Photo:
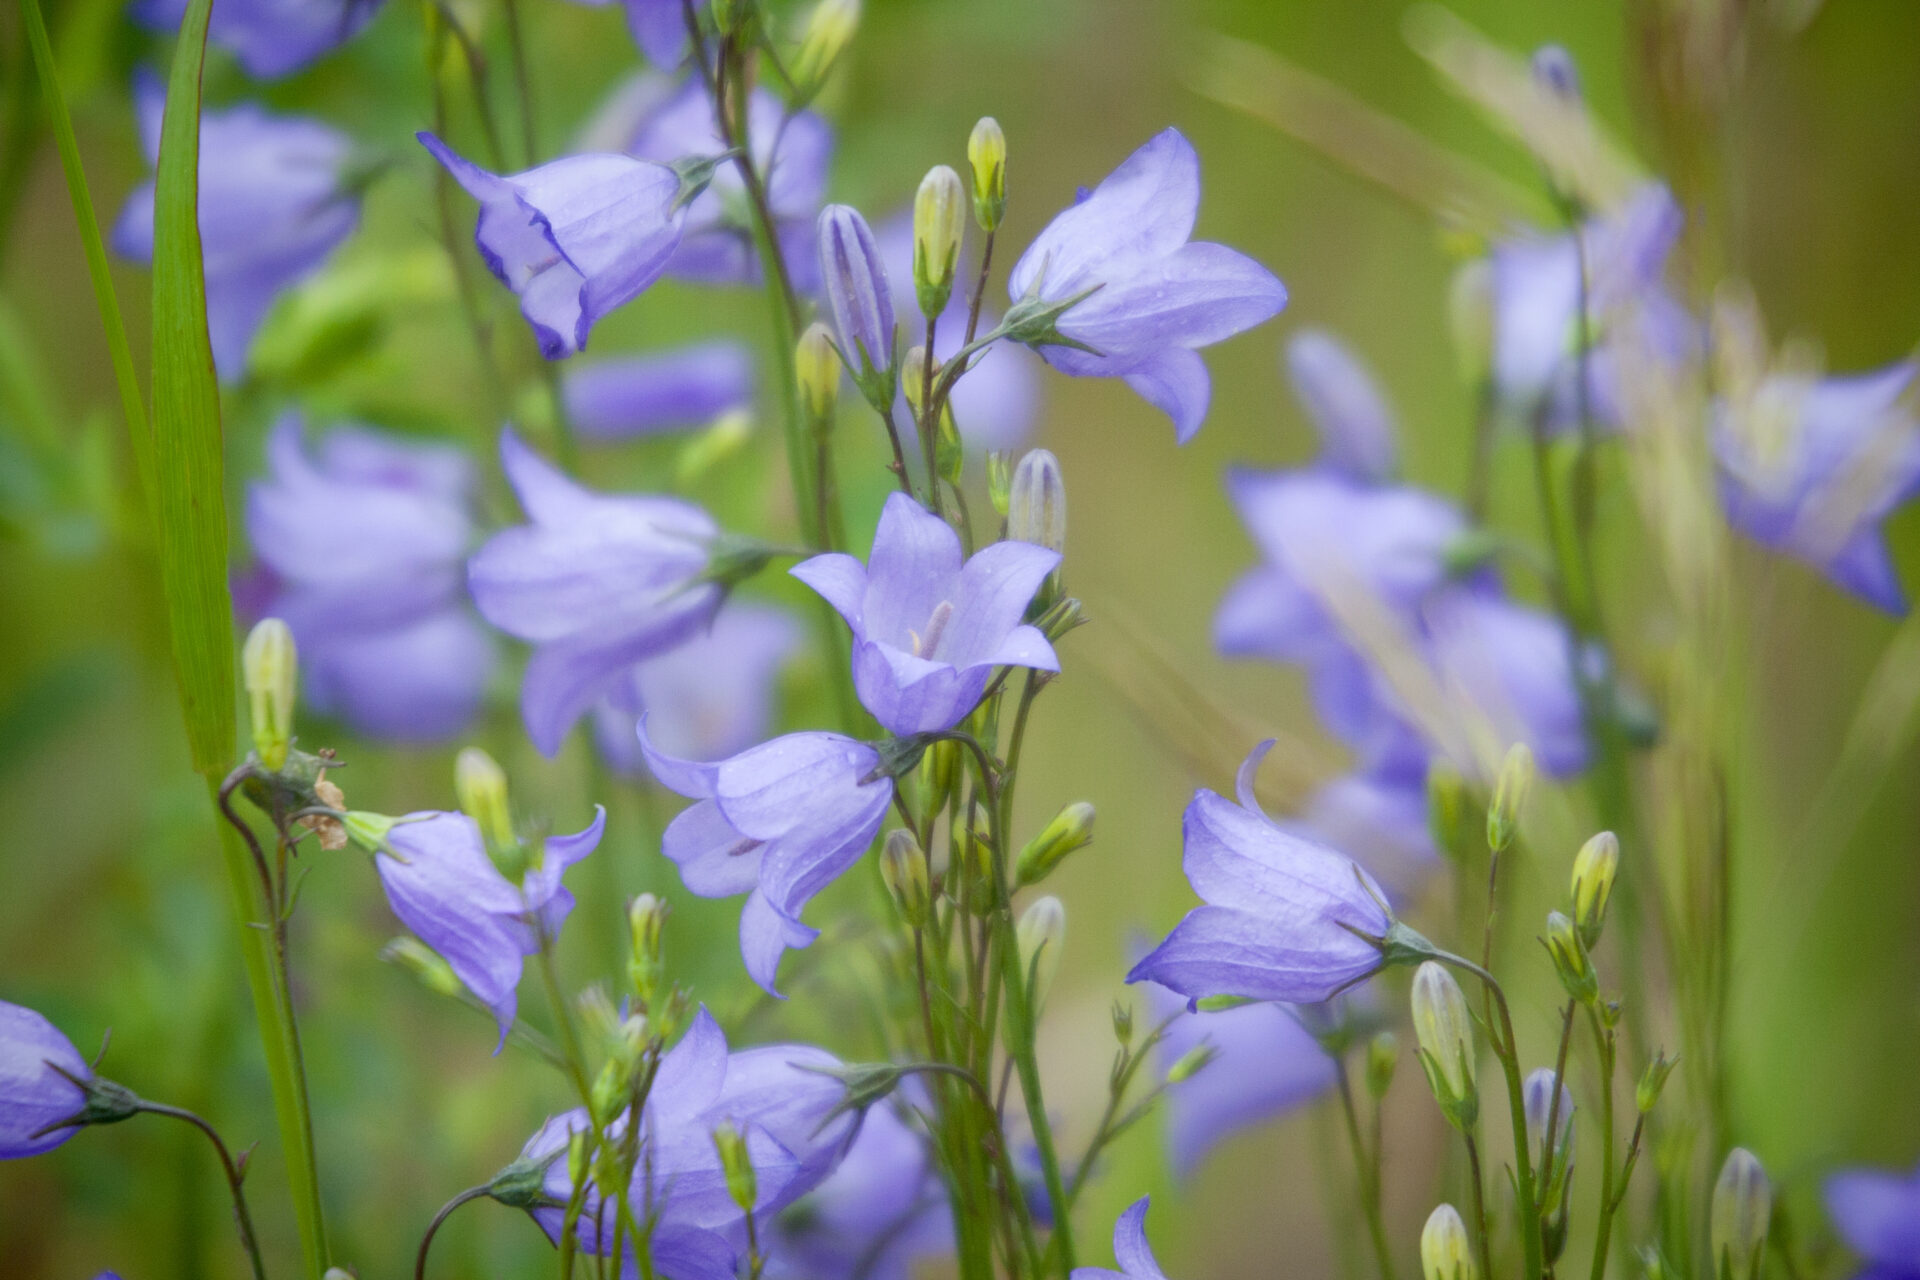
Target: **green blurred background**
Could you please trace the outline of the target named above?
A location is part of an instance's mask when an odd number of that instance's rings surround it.
[[[876,216],[904,206],[929,164],[960,164],[973,119],[995,114],[1009,137],[1012,245],[1169,122],[1195,141],[1206,181],[1198,234],[1251,252],[1287,281],[1293,302],[1279,320],[1210,351],[1214,404],[1199,439],[1177,451],[1164,419],[1118,384],[1048,377],[1041,442],[1059,453],[1072,491],[1069,580],[1097,623],[1067,641],[1067,676],[1039,707],[1020,794],[1023,827],[1079,797],[1100,808],[1099,840],[1056,878],[1070,915],[1067,961],[1042,1034],[1049,1093],[1076,1147],[1103,1098],[1112,1003],[1134,933],[1165,929],[1193,902],[1178,869],[1178,817],[1194,785],[1221,787],[1250,743],[1273,732],[1299,740],[1298,769],[1333,773],[1341,757],[1316,730],[1296,673],[1217,660],[1208,641],[1216,602],[1253,554],[1219,486],[1226,465],[1302,461],[1314,442],[1278,375],[1279,342],[1302,324],[1333,327],[1370,360],[1400,408],[1408,477],[1457,494],[1467,473],[1473,410],[1446,331],[1446,291],[1462,245],[1431,218],[1290,138],[1193,90],[1209,32],[1262,44],[1518,184],[1539,186],[1534,163],[1446,89],[1401,38],[1404,0],[871,0],[842,82],[822,105],[841,130],[833,191]],[[260,1140],[250,1187],[270,1258],[296,1257],[271,1111],[203,794],[186,758],[150,554],[137,531],[115,393],[56,155],[43,132],[12,133],[0,158],[0,374],[0,997],[43,1010],[87,1051],[111,1027],[107,1072],[151,1096],[204,1110],[239,1144]],[[1837,1162],[1909,1163],[1920,1153],[1919,789],[1904,738],[1885,786],[1847,800],[1862,817],[1840,850],[1811,856],[1792,839],[1830,767],[1868,675],[1898,627],[1803,572],[1739,549],[1735,620],[1747,635],[1750,753],[1738,775],[1732,1067],[1734,1129],[1786,1186],[1800,1234],[1817,1235],[1816,1180]],[[1919,7],[1906,0],[1832,0],[1796,35],[1756,18],[1729,79],[1710,216],[1729,272],[1750,281],[1775,331],[1817,338],[1836,371],[1901,359],[1920,335]],[[488,1028],[377,959],[397,927],[361,854],[312,854],[294,931],[295,964],[335,1254],[370,1277],[401,1274],[434,1207],[497,1169],[565,1095],[535,1059],[489,1052]],[[393,0],[356,42],[259,96],[330,120],[396,157],[333,271],[412,272],[367,333],[228,395],[230,492],[258,473],[263,426],[286,404],[470,442],[484,453],[508,407],[486,402],[428,219],[429,166],[409,138],[428,118],[418,6]],[[110,1266],[131,1280],[238,1273],[220,1190],[200,1141],[181,1127],[146,1121],[83,1134],[53,1155],[0,1167],[0,1275],[79,1278]],[[783,1035],[836,1041],[853,979],[801,970],[788,1007],[757,1004],[734,953],[735,905],[687,899],[652,843],[672,798],[594,785],[580,741],[551,763],[518,742],[510,675],[479,738],[507,760],[523,802],[577,828],[594,787],[614,815],[609,844],[573,877],[584,901],[564,949],[572,981],[615,972],[619,895],[654,887],[672,895],[674,970],[746,1040]],[[1239,1137],[1181,1186],[1164,1173],[1157,1124],[1123,1140],[1083,1210],[1080,1231],[1095,1261],[1117,1208],[1152,1191],[1154,1239],[1170,1275],[1223,1278],[1336,1272],[1325,1204],[1346,1194],[1344,1164],[1321,1164],[1322,1120],[1304,1114]],[[1656,171],[1668,160],[1648,86],[1656,54],[1614,0],[1461,0],[1453,10],[1510,49],[1560,40],[1576,55],[1593,108]],[[48,13],[103,219],[144,175],[125,92],[133,67],[166,51],[124,22],[117,0],[61,0]],[[618,12],[529,0],[541,142],[553,154],[635,59]],[[1389,1209],[1404,1262],[1439,1187],[1446,1132],[1416,1072],[1404,1069],[1389,1101]],[[451,806],[450,753],[383,750],[309,721],[302,742],[338,745],[355,808]],[[763,337],[758,299],[662,286],[595,331],[600,355],[721,329]],[[765,422],[746,448],[700,476],[693,492],[742,529],[780,530],[789,519],[775,423]],[[440,1275],[533,1275],[551,1255],[521,1216],[486,1205],[463,1212],[436,1251]],[[1628,495],[1615,484],[1602,499],[1603,578],[1626,660],[1659,637]],[[1542,833],[1515,873],[1523,920],[1557,892],[1580,829]],[[608,488],[662,483],[675,467],[671,445],[592,452],[586,475]],[[855,528],[867,528],[886,486],[867,419],[844,425]],[[1526,532],[1533,518],[1522,458],[1508,448],[1497,470],[1494,522]],[[5,95],[23,120],[38,103],[9,4]],[[115,277],[144,362],[147,272],[118,264]],[[1920,581],[1920,517],[1909,510],[1889,526],[1908,582]],[[1543,1056],[1552,1032],[1544,988],[1522,1015],[1522,1043]],[[252,92],[223,57],[209,71],[210,104]],[[817,671],[798,671],[788,709],[797,725],[818,705]],[[815,910],[857,906],[866,887],[853,885]]]

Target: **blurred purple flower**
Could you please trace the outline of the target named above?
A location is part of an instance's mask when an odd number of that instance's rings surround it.
[[[805,109],[789,117],[783,101],[767,88],[754,88],[748,108],[748,137],[754,163],[763,179],[781,253],[795,289],[810,293],[816,285],[813,246],[814,221],[824,197],[833,144],[832,129],[820,115]],[[711,100],[697,77],[675,83],[662,75],[645,75],[630,83],[601,120],[595,138],[638,159],[670,165],[686,158],[716,156],[728,149],[716,130]],[[754,284],[761,278],[749,225],[742,220],[746,195],[742,179],[731,162],[715,169],[710,186],[690,202],[685,213],[685,233],[666,270],[676,278],[711,284]],[[670,6],[675,24],[681,23],[679,0],[629,0],[630,19],[642,8]]]
[[[954,1230],[944,1182],[926,1144],[889,1105],[869,1109],[850,1147],[834,1172],[811,1194],[774,1222],[768,1275],[774,1280],[908,1280],[917,1262],[951,1253]]]
[[[595,738],[603,757],[619,772],[641,775],[647,767],[634,730],[641,716],[647,717],[650,737],[665,753],[705,761],[734,755],[763,739],[771,721],[773,689],[780,669],[798,648],[801,630],[789,612],[770,606],[736,602],[721,609],[711,626],[658,657],[640,662],[619,676],[595,708]]]
[[[562,393],[569,418],[580,437],[597,441],[613,441],[705,425],[723,413],[750,404],[754,393],[753,359],[740,343],[721,339],[652,353],[570,365],[562,377]]]
[[[87,1100],[85,1092],[66,1076],[89,1081],[93,1071],[65,1035],[34,1010],[0,1000],[0,1161],[40,1154],[56,1148],[78,1131],[76,1127],[56,1128],[43,1134],[39,1131],[79,1115]]]
[[[502,464],[530,523],[496,533],[468,562],[469,585],[480,613],[495,626],[535,646],[522,686],[522,716],[531,739],[545,755],[555,755],[570,728],[636,663],[664,653],[694,635],[711,620],[724,592],[719,583],[703,580],[718,527],[701,508],[677,499],[651,495],[606,496],[584,488],[559,472],[507,430],[501,436]]]
[[[209,21],[208,40],[231,51],[249,75],[258,79],[277,79],[303,67],[356,35],[378,11],[382,0],[216,0]],[[161,32],[176,32],[185,14],[188,0],[134,0],[129,13],[142,26]]]
[[[686,20],[686,0],[624,0],[627,22],[635,43],[649,61],[662,70],[672,70],[686,60],[690,46]],[[706,6],[707,0],[694,0],[692,7],[696,12]]]
[[[1312,421],[1322,443],[1321,464],[1359,481],[1375,484],[1389,482],[1398,468],[1395,414],[1368,370],[1339,339],[1322,330],[1308,329],[1297,332],[1286,346],[1286,363],[1294,393]]]
[[[348,137],[311,119],[270,115],[254,103],[202,114],[198,217],[203,250],[209,337],[219,377],[230,382],[242,376],[252,339],[277,295],[315,271],[358,224],[359,194],[343,186],[353,147]],[[114,252],[133,261],[152,261],[155,186],[150,180],[131,193],[111,233]],[[166,88],[154,75],[143,71],[135,79],[134,97],[140,135],[150,163],[157,161]]]
[[[655,283],[680,243],[686,210],[677,204],[683,181],[673,168],[620,155],[588,154],[569,156],[510,177],[495,175],[460,157],[430,132],[420,132],[417,139],[481,205],[474,240],[490,271],[519,297],[522,314],[532,328],[547,359],[560,359],[584,348],[593,324]]]
[[[475,533],[469,511],[477,481],[467,455],[453,447],[405,442],[360,426],[343,426],[328,432],[310,457],[302,443],[300,418],[291,412],[277,421],[267,441],[268,475],[247,488],[245,523],[256,553],[268,572],[258,613],[282,617],[294,632],[308,697],[318,710],[339,715],[358,731],[403,742],[454,736],[472,720],[497,657],[495,641],[466,605],[463,565]]]
[[[1908,394],[1918,366],[1911,360],[1867,374],[1814,380],[1780,374],[1765,379],[1747,405],[1717,405],[1713,439],[1719,466],[1722,503],[1732,526],[1761,544],[1814,566],[1842,588],[1890,613],[1903,614],[1908,606],[1881,527],[1887,515],[1920,492],[1920,430]]]
[[[1200,198],[1199,166],[1193,147],[1171,127],[1139,148],[1088,195],[1054,218],[1026,250],[1010,272],[1009,291],[1017,312],[1029,297],[1057,305],[1093,290],[1057,320],[1057,334],[1094,350],[1044,343],[1035,348],[1050,365],[1072,376],[1117,376],[1173,420],[1178,440],[1185,443],[1200,427],[1210,399],[1210,375],[1197,351],[1265,321],[1283,308],[1288,294],[1279,280],[1252,259],[1221,245],[1190,241]]]
[[[1020,621],[1032,596],[1060,560],[1058,553],[1016,540],[992,544],[966,559],[954,529],[904,494],[894,493],[884,506],[867,566],[840,552],[819,555],[790,570],[832,604],[854,632],[853,677],[862,703],[891,732],[902,735],[950,729],[978,703],[994,667],[1007,664],[1057,672],[1057,658],[1043,634]]]
[[[1335,1064],[1289,1006],[1260,1002],[1215,1012],[1189,1012],[1183,999],[1166,987],[1147,984],[1148,1007],[1155,1023],[1171,1020],[1155,1054],[1163,1073],[1188,1053],[1206,1043],[1216,1055],[1199,1073],[1167,1088],[1166,1115],[1174,1173],[1186,1178],[1218,1142],[1245,1127],[1284,1113],[1317,1098],[1335,1084]]]
[[[740,946],[747,972],[767,993],[778,996],[774,983],[784,950],[809,946],[820,931],[801,923],[800,916],[810,898],[849,868],[870,845],[894,796],[894,785],[874,747],[837,734],[822,732],[791,733],[716,763],[702,763],[672,757],[656,749],[642,723],[639,737],[651,769],[662,786],[698,802],[679,813],[664,833],[661,852],[678,866],[687,889],[698,896],[717,898],[748,894],[740,922]]]
[[[1824,1196],[1828,1213],[1841,1240],[1864,1264],[1859,1276],[1864,1280],[1912,1280],[1920,1275],[1920,1168],[1907,1175],[1864,1169],[1851,1169],[1831,1176],[1825,1184]]]
[[[1159,1267],[1145,1236],[1144,1220],[1149,1204],[1148,1198],[1143,1197],[1127,1209],[1117,1221],[1113,1239],[1113,1246],[1119,1270],[1094,1267],[1076,1267],[1071,1274],[1071,1280],[1168,1280]]]
[[[575,901],[561,881],[566,870],[595,850],[605,828],[605,810],[597,807],[593,824],[575,835],[550,837],[529,847],[534,856],[519,884],[507,879],[490,856],[477,823],[462,813],[440,812],[412,815],[394,823],[375,862],[392,910],[410,930],[445,959],[467,989],[497,1017],[503,1046],[517,1014],[517,989],[524,957],[538,952],[543,939],[556,939]]]
[[[1424,762],[1412,768],[1390,762],[1369,770],[1341,775],[1323,784],[1309,797],[1296,819],[1281,824],[1302,836],[1348,854],[1378,880],[1389,894],[1390,903],[1408,900],[1439,863],[1439,854],[1432,840]]]
[[[1304,1003],[1322,1002],[1377,970],[1382,965],[1382,950],[1367,939],[1384,938],[1392,922],[1379,886],[1348,857],[1283,830],[1266,817],[1252,793],[1253,773],[1273,742],[1257,746],[1241,767],[1237,780],[1238,806],[1206,788],[1198,791],[1183,817],[1183,867],[1191,886],[1208,904],[1190,911],[1172,933],[1128,974],[1127,982],[1154,981],[1193,1000],[1216,995]]]

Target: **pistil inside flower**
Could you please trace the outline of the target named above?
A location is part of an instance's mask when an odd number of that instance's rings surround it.
[[[935,650],[954,611],[954,604],[949,600],[942,600],[933,610],[925,626],[924,634],[909,629],[911,652],[915,657],[930,658]]]

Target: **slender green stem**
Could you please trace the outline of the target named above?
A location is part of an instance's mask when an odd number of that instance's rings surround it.
[[[553,1010],[567,1072],[584,1105],[591,1111],[592,1105],[591,1090],[587,1077],[584,1054],[572,1016],[572,1012],[559,981],[553,958],[551,942],[543,936],[536,954],[536,963],[547,998]]]
[[[1553,1078],[1553,1090],[1547,1120],[1542,1136],[1538,1167],[1547,1173],[1538,1187],[1534,1210],[1537,1215],[1546,1212],[1544,1198],[1549,1190],[1556,1137],[1561,1109],[1561,1096],[1577,1004],[1570,997],[1564,1011],[1562,1031],[1559,1040]]]
[[[413,1280],[425,1280],[426,1267],[432,1242],[440,1228],[455,1210],[473,1200],[488,1196],[489,1190],[488,1186],[478,1186],[462,1191],[448,1201],[437,1211],[423,1235],[416,1257]]]
[[[1589,1020],[1601,1066],[1601,1162],[1602,1182],[1599,1201],[1600,1209],[1596,1231],[1590,1280],[1605,1280],[1613,1220],[1616,1209],[1614,1191],[1614,1125],[1615,1041],[1611,1032],[1603,1029],[1598,1014],[1589,1008]]]
[[[233,1203],[237,1233],[248,1256],[254,1280],[265,1280],[265,1268],[243,1189],[244,1173],[235,1162],[230,1151],[216,1130],[202,1117],[185,1109],[144,1100],[138,1103],[139,1110],[146,1113],[179,1119],[191,1125],[205,1135],[214,1148],[220,1161]]]
[[[932,401],[934,358],[937,316],[928,316],[925,322],[925,340],[922,348],[923,356],[919,373],[921,384],[920,406],[917,421],[919,437],[928,478],[930,506],[934,514],[945,516],[937,457],[938,415],[941,408]],[[915,371],[908,369],[905,376],[913,377]]]
[[[1462,1131],[1469,1162],[1471,1196],[1476,1225],[1476,1235],[1480,1256],[1481,1275],[1491,1277],[1496,1274],[1492,1268],[1490,1235],[1485,1203],[1484,1176],[1476,1140],[1471,1132]]]
[[[503,0],[516,94],[519,100],[522,150],[525,168],[533,167],[538,157],[536,121],[530,84],[531,79],[519,9],[519,0]]]
[[[1345,1058],[1335,1056],[1334,1061],[1341,1106],[1359,1185],[1361,1204],[1382,1280],[1395,1280],[1395,1270],[1384,1224],[1377,1163],[1363,1137]]]

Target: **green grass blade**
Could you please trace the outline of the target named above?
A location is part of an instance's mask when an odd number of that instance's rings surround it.
[[[24,19],[33,60],[41,80],[46,107],[69,192],[120,395],[141,492],[151,515],[154,498],[154,445],[128,340],[109,272],[106,252],[81,160],[70,114],[59,82],[56,62],[38,0],[22,0]]]

